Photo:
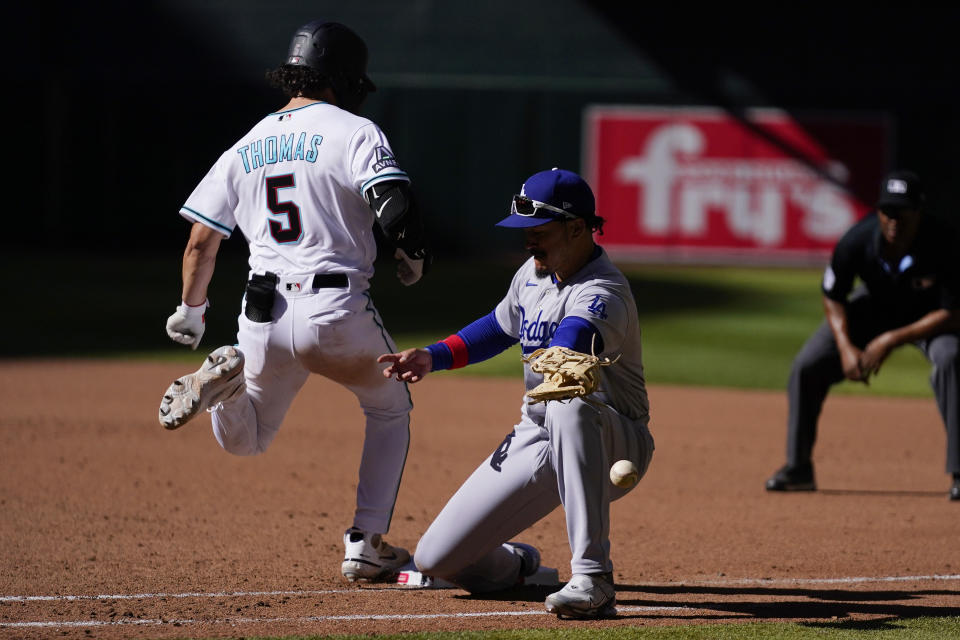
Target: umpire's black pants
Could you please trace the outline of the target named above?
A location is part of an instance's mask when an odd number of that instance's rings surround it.
[[[810,463],[816,436],[818,419],[830,386],[844,379],[840,357],[830,326],[824,321],[817,331],[809,338],[794,360],[788,386],[788,402],[787,462],[791,465]],[[949,333],[915,342],[933,366],[930,380],[947,433],[946,472],[960,474],[960,376],[960,335]],[[855,345],[862,348],[880,333],[898,326],[890,323],[866,294],[852,299],[847,306],[848,329]]]

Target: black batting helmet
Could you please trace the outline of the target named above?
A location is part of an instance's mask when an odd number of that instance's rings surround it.
[[[314,69],[327,78],[336,96],[339,106],[352,112],[356,111],[368,93],[377,89],[366,73],[368,51],[364,41],[354,32],[343,24],[321,20],[315,20],[299,28],[293,36],[285,64],[292,66],[304,66]]]

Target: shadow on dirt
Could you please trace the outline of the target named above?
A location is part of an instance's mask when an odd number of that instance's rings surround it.
[[[535,602],[541,605],[548,595],[556,591],[560,588],[556,586],[519,586],[514,588],[508,589],[486,594],[470,594],[453,596],[457,599],[467,601],[491,601],[514,602]]]
[[[908,490],[893,490],[877,489],[873,490],[859,489],[824,489],[820,488],[818,492],[824,495],[841,496],[878,496],[901,497],[919,497],[946,498],[948,494],[946,490],[942,491],[916,490],[912,491]]]
[[[960,616],[960,606],[947,604],[942,605],[930,604],[929,598],[956,597],[960,603],[960,590],[942,589],[898,590],[847,590],[765,587],[617,585],[619,607],[665,608],[663,612],[639,612],[621,611],[621,617],[652,618],[679,618],[684,619],[715,618],[718,611],[728,613],[731,618],[811,620],[811,624],[834,626],[838,623],[819,622],[825,619],[842,619],[854,616],[868,616],[886,619],[869,621],[870,626],[864,628],[885,628],[885,624],[896,619],[953,616]],[[687,600],[665,599],[646,596],[655,594],[696,597]],[[850,629],[859,629],[866,621],[848,621]],[[711,611],[706,616],[699,614],[704,611]],[[689,609],[677,611],[677,607]]]
[[[848,590],[770,587],[686,586],[658,586],[617,584],[618,618],[700,620],[745,619],[765,620],[774,619],[795,620],[810,626],[857,630],[892,629],[896,620],[915,618],[960,616],[960,605],[930,605],[929,598],[955,597],[960,603],[960,590],[944,589],[900,590]],[[532,587],[516,588],[489,594],[459,595],[454,598],[465,600],[541,603],[556,587]],[[871,616],[872,620],[845,620],[849,617]],[[657,596],[690,596],[685,599],[656,597]]]

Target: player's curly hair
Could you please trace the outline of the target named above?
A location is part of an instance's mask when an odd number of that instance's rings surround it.
[[[285,65],[266,72],[265,77],[270,86],[282,90],[286,96],[291,98],[301,96],[312,99],[322,99],[320,95],[323,90],[331,86],[328,78],[315,69],[305,66]]]

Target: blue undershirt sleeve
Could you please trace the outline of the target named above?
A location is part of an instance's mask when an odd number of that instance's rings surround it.
[[[584,318],[577,316],[567,316],[562,319],[557,328],[551,341],[550,346],[562,346],[585,354],[601,354],[604,349],[604,341],[598,328]]]
[[[519,339],[508,335],[503,331],[495,317],[495,311],[473,322],[457,332],[456,336],[460,338],[467,351],[467,360],[465,364],[472,364],[489,359],[517,343]],[[425,347],[431,354],[433,359],[432,370],[453,369],[455,359],[453,351],[447,341],[441,341]],[[456,366],[463,366],[463,360]]]
[[[508,335],[503,331],[495,317],[495,311],[475,321],[457,333],[463,339],[469,350],[469,359],[467,363],[471,364],[489,359],[517,343],[519,339]]]

